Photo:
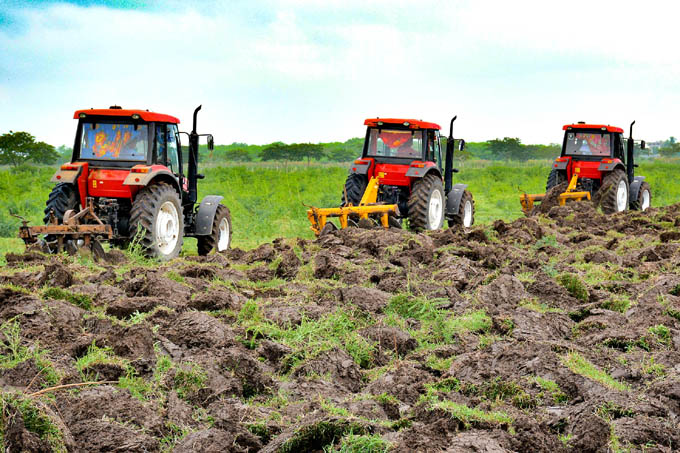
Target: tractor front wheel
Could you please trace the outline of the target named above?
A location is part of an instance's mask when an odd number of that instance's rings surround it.
[[[637,199],[631,202],[631,209],[643,211],[647,210],[651,205],[651,188],[648,182],[642,182],[639,189]]]
[[[356,174],[349,174],[346,180],[342,197],[342,206],[346,205],[350,203],[355,206],[358,206],[366,189],[368,183],[366,175]]]
[[[448,221],[448,226],[453,227],[459,225],[468,228],[472,226],[474,222],[474,203],[472,195],[468,190],[465,190],[462,196],[457,214],[452,217],[454,218]]]
[[[232,232],[230,214],[229,209],[225,206],[220,204],[217,208],[210,235],[198,236],[198,254],[202,256],[207,255],[214,250],[217,254],[226,251],[230,245]]]
[[[602,209],[605,214],[610,214],[627,210],[629,202],[629,188],[626,174],[622,169],[618,169],[611,172],[604,177],[600,190],[599,203]]]
[[[162,182],[144,188],[139,191],[132,205],[130,217],[130,231],[132,243],[141,245],[146,255],[164,260],[169,260],[178,256],[182,247],[184,227],[180,199],[176,190],[168,184]]]
[[[445,201],[444,192],[442,182],[440,177],[434,173],[430,173],[413,184],[412,191],[408,201],[408,208],[409,228],[415,231],[424,230],[435,230],[441,228],[443,224]]]

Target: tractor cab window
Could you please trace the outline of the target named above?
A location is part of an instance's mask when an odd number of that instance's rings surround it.
[[[92,123],[83,123],[80,147],[80,158],[90,160],[145,161],[149,147],[148,125],[144,124]]]
[[[564,154],[575,156],[611,156],[611,141],[610,132],[578,132],[568,131],[565,138],[565,143]]]
[[[174,124],[167,124],[167,133],[166,137],[167,147],[167,158],[168,166],[174,174],[181,174],[180,167],[179,152],[178,148],[177,137],[177,126]]]
[[[378,157],[387,157],[417,159],[421,159],[423,155],[423,143],[424,135],[423,131],[403,130],[394,130],[373,128],[370,130],[367,156]]]
[[[441,169],[442,165],[441,156],[440,142],[440,138],[439,131],[435,131],[432,135],[432,143],[434,160]]]

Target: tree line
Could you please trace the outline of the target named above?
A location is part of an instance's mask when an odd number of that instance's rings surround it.
[[[361,155],[364,138],[353,138],[343,142],[315,143],[298,143],[286,144],[282,142],[276,142],[264,145],[251,145],[243,143],[233,143],[229,145],[217,145],[211,153],[202,144],[200,153],[202,162],[218,163],[231,162],[266,162],[270,161],[283,162],[349,162]],[[69,161],[73,150],[63,145],[57,148],[44,142],[36,141],[32,135],[26,132],[9,132],[0,136],[0,165],[8,165],[16,167],[25,164],[50,164]],[[504,137],[482,142],[468,142],[464,151],[456,151],[455,157],[462,160],[469,159],[504,160],[525,161],[535,159],[552,159],[560,154],[561,145],[555,144],[545,145],[523,144],[519,138]],[[680,145],[673,136],[658,147],[658,155],[669,157],[680,155]],[[446,138],[442,138],[442,148],[445,149]]]

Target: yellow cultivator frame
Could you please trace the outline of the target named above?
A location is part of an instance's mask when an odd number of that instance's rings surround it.
[[[574,173],[568,186],[565,192],[561,193],[558,198],[560,206],[564,206],[568,200],[579,201],[586,199],[591,200],[590,192],[586,191],[576,191],[576,188],[580,171],[578,167],[574,169]],[[522,205],[522,209],[525,214],[529,214],[533,209],[536,202],[540,202],[544,199],[546,194],[526,194],[526,193],[520,196],[520,201]]]
[[[366,189],[358,206],[353,206],[350,202],[348,205],[336,208],[318,208],[312,207],[306,212],[311,223],[311,228],[315,233],[318,236],[326,224],[329,217],[339,217],[340,228],[347,228],[350,215],[358,215],[360,219],[368,219],[371,215],[379,217],[380,222],[383,227],[389,228],[389,215],[398,215],[398,208],[396,204],[381,204],[377,203],[377,198],[379,186],[379,180],[380,176],[370,178]]]

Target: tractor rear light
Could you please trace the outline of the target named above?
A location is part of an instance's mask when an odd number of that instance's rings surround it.
[[[132,119],[136,120],[140,119],[140,115],[135,113],[136,114],[132,114]]]
[[[139,178],[135,178],[135,182],[140,182],[140,179]]]
[[[79,168],[80,167],[68,164],[65,164],[61,166],[60,169],[64,171],[77,171]]]
[[[131,170],[132,173],[147,173],[151,170],[150,167],[133,167]]]
[[[353,166],[352,171],[356,171],[356,167],[354,167]]]
[[[423,163],[415,163],[410,166],[414,167],[419,168],[424,168],[425,166],[425,164]]]
[[[359,165],[365,165],[370,164],[370,161],[366,161],[359,159],[358,159],[354,161],[354,164]]]
[[[61,175],[57,175],[56,178],[57,179],[61,179]]]

